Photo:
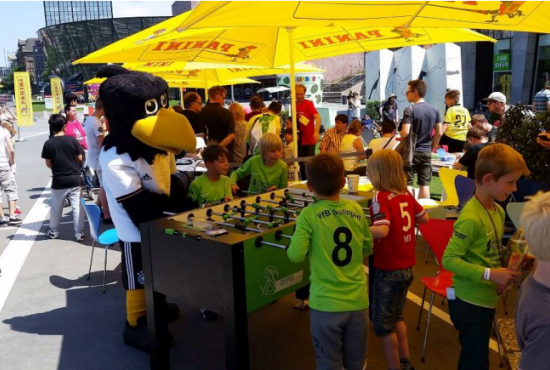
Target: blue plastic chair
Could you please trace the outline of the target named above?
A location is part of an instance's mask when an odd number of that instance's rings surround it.
[[[457,193],[459,201],[458,207],[461,211],[468,201],[473,197],[475,190],[475,180],[462,176],[457,176],[455,179],[455,186]]]
[[[103,292],[105,295],[106,277],[107,253],[110,246],[119,241],[117,230],[114,228],[107,230],[100,234],[99,233],[101,212],[99,208],[96,204],[86,204],[84,198],[81,198],[81,202],[84,208],[89,224],[90,230],[90,234],[93,240],[92,247],[88,280],[90,279],[91,270],[95,245],[97,243],[105,246],[104,268],[103,277]]]

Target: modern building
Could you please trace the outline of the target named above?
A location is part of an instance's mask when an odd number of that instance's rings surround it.
[[[97,71],[102,65],[94,64],[72,66],[72,62],[121,39],[166,20],[169,17],[150,17],[112,18],[112,6],[110,1],[62,1],[58,2],[52,1],[44,1],[44,8],[47,26],[37,31],[38,36],[48,61],[47,65],[51,69],[51,73],[61,77],[65,80],[83,81],[94,77]]]
[[[472,110],[483,104],[482,99],[494,91],[503,92],[507,97],[508,102],[512,104],[521,103],[528,104],[532,103],[533,96],[540,90],[544,81],[550,82],[550,35],[531,33],[503,31],[482,31],[480,32],[496,39],[497,43],[493,44],[486,42],[460,44],[462,50],[463,84],[464,105]]]
[[[199,3],[201,2],[198,1],[175,1],[172,5],[172,16],[175,16],[184,13],[193,9]]]
[[[8,67],[0,67],[0,79],[3,79],[8,77],[10,73],[11,69]]]
[[[109,19],[113,18],[112,7],[112,1],[44,1],[44,10],[46,25],[46,27],[60,24],[80,21],[104,19]]]

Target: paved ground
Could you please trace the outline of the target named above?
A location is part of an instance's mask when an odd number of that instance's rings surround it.
[[[83,243],[72,242],[72,224],[64,224],[61,230],[61,240],[49,240],[43,235],[48,221],[48,192],[45,188],[50,180],[50,174],[40,157],[42,146],[47,137],[47,123],[40,119],[35,126],[22,128],[21,138],[29,138],[16,144],[20,202],[26,222],[19,228],[0,229],[0,267],[4,273],[0,280],[0,370],[53,369],[67,370],[72,369],[138,370],[149,368],[147,355],[124,346],[121,341],[121,332],[124,321],[124,294],[120,281],[120,253],[117,248],[108,252],[107,294],[101,294],[103,258],[102,249],[96,249],[91,280],[86,279],[90,257],[90,237]],[[251,363],[253,369],[315,369],[313,354],[309,333],[309,312],[293,310],[294,297],[290,295],[249,315]],[[436,269],[434,262],[423,263],[424,242],[420,240],[417,247],[418,264],[415,269],[416,278],[411,288],[410,300],[406,307],[406,322],[408,326],[412,361],[418,369],[456,369],[459,349],[457,335],[449,321],[446,305],[442,306],[438,298],[430,326],[426,364],[420,363],[420,359],[426,316],[424,316],[421,331],[415,331],[422,288],[419,277],[427,275],[434,276]],[[223,369],[223,319],[208,323],[199,316],[198,308],[180,303],[184,315],[169,327],[176,339],[172,354],[172,369]],[[371,330],[369,334],[368,353],[368,370],[386,369],[380,342]],[[495,351],[491,351],[491,369],[498,369],[498,359]],[[512,316],[515,299],[515,289],[509,303]],[[19,262],[22,268],[14,275],[15,267]],[[70,222],[71,218],[67,214],[63,221]]]

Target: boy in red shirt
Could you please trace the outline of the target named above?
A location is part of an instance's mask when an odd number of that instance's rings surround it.
[[[376,190],[370,210],[372,223],[371,230],[374,240],[374,280],[372,298],[374,330],[377,336],[382,338],[384,351],[389,370],[410,370],[414,369],[410,362],[407,334],[403,313],[407,292],[413,280],[412,268],[415,264],[415,224],[428,222],[429,217],[422,207],[407,190],[407,180],[403,169],[401,156],[393,150],[383,149],[369,157],[367,169],[369,178]]]

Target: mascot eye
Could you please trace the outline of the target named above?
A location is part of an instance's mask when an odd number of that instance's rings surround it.
[[[158,110],[158,104],[156,100],[157,99],[150,99],[145,102],[145,110],[146,114],[151,115],[156,114]]]
[[[164,94],[163,94],[160,99],[162,107],[166,108],[168,105],[168,99],[166,95]]]

